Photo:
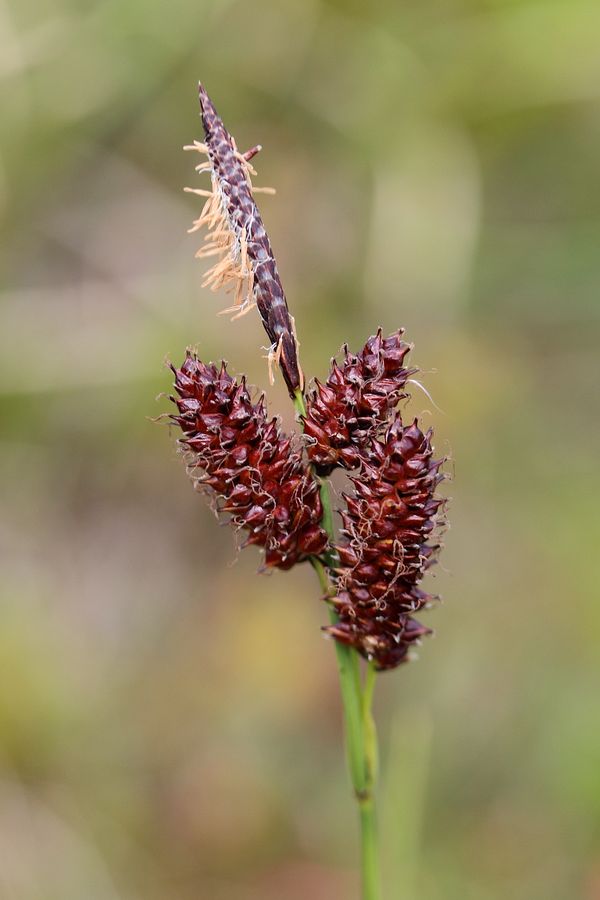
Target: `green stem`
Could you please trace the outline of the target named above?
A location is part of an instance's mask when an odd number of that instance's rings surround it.
[[[298,415],[305,417],[306,415],[306,408],[303,393],[299,387],[295,392],[293,400],[294,406]]]
[[[349,769],[353,787],[358,799],[363,795],[367,785],[364,750],[362,697],[357,688],[356,670],[359,668],[356,650],[335,640],[335,647],[343,705],[347,755]],[[331,596],[332,590],[325,568],[319,559],[313,557],[311,561],[318,577],[324,596]],[[331,624],[338,622],[335,610],[330,605],[329,612]]]
[[[361,879],[363,900],[380,900],[378,837],[376,824],[374,799],[360,803],[361,840]]]
[[[351,780],[359,808],[361,831],[361,868],[362,900],[380,900],[380,883],[378,841],[374,790],[377,776],[377,737],[372,712],[372,701],[376,676],[376,671],[370,663],[367,668],[363,687],[361,680],[360,657],[355,649],[335,640],[335,647],[340,683],[344,716],[346,749]],[[322,525],[328,533],[332,546],[335,538],[329,484],[315,474],[314,478],[318,481],[323,510]],[[314,557],[310,559],[317,575],[324,597],[333,597],[333,590],[326,567],[320,559]],[[306,410],[302,393],[299,389],[294,396],[294,405],[299,416],[306,416]],[[334,624],[339,620],[334,607],[329,605],[330,621]],[[327,564],[335,564],[335,556],[327,558]]]
[[[365,793],[360,805],[361,829],[361,864],[363,897],[375,900],[380,897],[380,887],[378,841],[374,792],[377,780],[378,766],[378,753],[376,728],[372,713],[372,701],[376,675],[376,669],[369,663],[366,673],[362,699],[362,706],[366,783]]]
[[[376,676],[376,671],[373,665],[369,663],[366,673],[362,699],[362,710],[368,786],[371,787],[376,783],[378,774],[378,752],[376,728],[372,712],[372,702]]]

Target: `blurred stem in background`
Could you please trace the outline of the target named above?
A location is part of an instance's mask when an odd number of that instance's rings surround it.
[[[372,713],[372,703],[377,672],[371,662],[367,664],[364,681],[361,676],[360,658],[357,650],[335,640],[335,646],[344,715],[346,750],[350,775],[359,810],[360,824],[362,900],[381,900],[380,874],[375,791],[377,780],[378,757],[376,729]],[[322,523],[328,534],[333,547],[335,538],[329,484],[315,475],[319,482],[323,511]],[[325,566],[318,557],[312,557],[311,561],[317,575],[324,597],[332,597],[335,593]],[[306,414],[304,400],[301,390],[296,390],[293,404],[300,417]],[[337,622],[336,610],[330,605],[329,612],[331,623]]]
[[[385,775],[382,779],[381,802],[379,808],[379,819],[382,837],[380,845],[383,884],[402,884],[403,896],[410,900],[422,896],[430,896],[430,886],[421,883],[424,873],[423,827],[429,786],[433,737],[433,723],[430,711],[417,704],[411,703],[392,716],[386,746],[388,755],[393,764],[385,767]],[[450,890],[447,895],[455,896]]]

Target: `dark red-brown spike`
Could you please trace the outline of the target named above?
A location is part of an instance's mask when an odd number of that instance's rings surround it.
[[[444,501],[434,494],[441,478],[439,473],[440,461],[434,459],[430,431],[423,434],[416,421],[404,427],[397,412],[383,436],[374,438],[354,479],[355,495],[346,498],[341,541],[337,549],[340,563],[334,574],[337,592],[334,604],[340,621],[324,630],[336,639],[354,647],[379,669],[393,668],[408,659],[409,647],[430,631],[413,618],[413,613],[428,605],[434,598],[420,589],[419,584],[426,570],[432,565],[439,550],[439,544],[430,542],[432,533],[441,523],[440,508]]]
[[[345,346],[343,362],[332,361],[330,375],[324,385],[318,382],[306,399],[307,412],[304,424],[309,457],[321,474],[328,474],[337,466],[352,470],[360,464],[371,441],[384,426],[393,408],[407,395],[404,389],[408,378],[418,370],[404,366],[405,358],[412,346],[402,340],[403,329],[384,338],[380,328],[375,336],[371,336],[358,354],[351,354]]]
[[[181,429],[184,435],[179,440],[190,476],[197,486],[216,497],[218,510],[227,515],[234,527],[247,531],[246,544],[255,544],[264,549],[266,566],[287,569],[311,556],[320,556],[327,547],[327,535],[321,527],[322,508],[318,487],[298,449],[294,448],[291,438],[282,432],[276,419],[268,419],[263,397],[253,402],[244,380],[238,381],[230,376],[225,365],[203,364],[193,353],[187,353],[181,368],[174,367],[176,397],[172,398],[178,410],[170,417]]]

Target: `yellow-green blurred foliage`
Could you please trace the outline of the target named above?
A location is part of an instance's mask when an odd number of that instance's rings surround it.
[[[310,569],[260,578],[254,549],[241,554],[187,481],[167,429],[148,422],[167,405],[154,397],[171,386],[162,360],[196,342],[204,359],[222,357],[268,389],[261,327],[255,315],[232,324],[215,314],[225,301],[199,289],[203,270],[186,229],[199,206],[180,189],[196,179],[182,144],[201,137],[195,83],[201,77],[241,147],[262,142],[258,184],[278,186],[261,204],[300,335],[305,371],[320,377],[344,340],[356,349],[376,327],[405,327],[435,405],[415,388],[411,409],[436,426],[438,448],[454,457],[450,533],[435,584],[446,601],[425,617],[438,633],[421,648],[419,662],[381,678],[376,698],[383,758],[382,811],[387,900],[589,900],[600,897],[600,777],[598,544],[597,295],[600,278],[600,7],[596,0],[257,0],[250,2],[191,0],[1,0],[0,5],[0,193],[3,275],[0,315],[2,604],[0,615],[0,899],[5,900],[294,900],[355,899],[356,825],[342,759],[339,702],[332,648],[318,632],[326,617]],[[280,382],[268,390],[272,408],[293,417]]]

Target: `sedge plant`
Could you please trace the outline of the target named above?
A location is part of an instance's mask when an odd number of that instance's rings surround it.
[[[379,900],[381,894],[376,813],[377,737],[371,706],[378,673],[396,668],[410,659],[412,647],[431,631],[414,617],[436,599],[420,587],[423,576],[437,558],[444,502],[437,492],[443,460],[434,457],[431,430],[422,431],[416,419],[404,423],[399,405],[416,370],[406,363],[411,349],[400,329],[385,337],[380,328],[357,353],[344,347],[339,361],[333,358],[327,380],[306,385],[299,358],[299,344],[271,246],[254,197],[261,189],[253,186],[255,171],[251,163],[260,146],[241,154],[203,87],[199,91],[204,139],[184,148],[200,155],[197,173],[209,175],[210,185],[185,189],[203,198],[202,208],[190,231],[206,231],[197,257],[212,259],[202,285],[233,294],[232,317],[239,318],[256,308],[269,339],[269,374],[279,369],[297,413],[298,434],[284,433],[277,418],[268,415],[264,393],[256,399],[243,378],[231,376],[225,363],[205,363],[189,348],[180,367],[173,366],[176,411],[169,416],[182,432],[178,442],[189,475],[197,489],[209,494],[220,515],[245,536],[245,545],[256,545],[263,553],[263,569],[288,569],[307,561],[314,569],[329,619],[321,630],[333,640],[339,673],[348,766],[359,814],[363,900]],[[352,490],[343,494],[339,534],[334,524],[329,477],[337,467],[348,471]]]

